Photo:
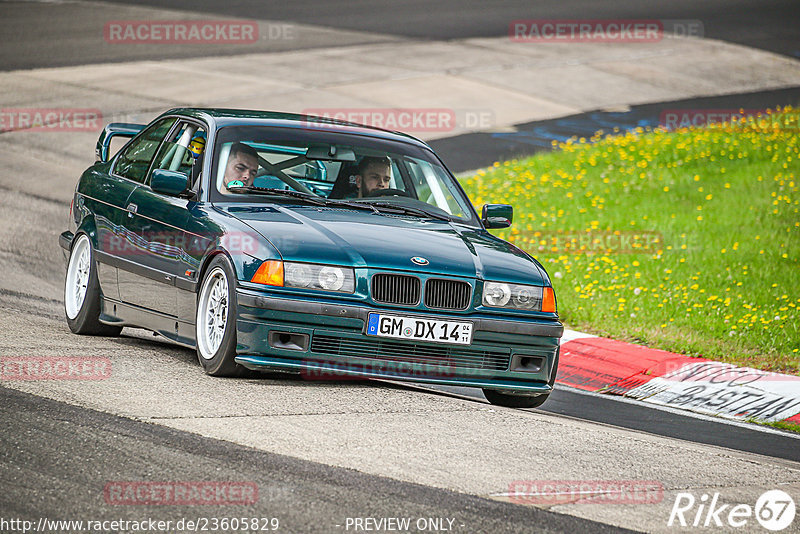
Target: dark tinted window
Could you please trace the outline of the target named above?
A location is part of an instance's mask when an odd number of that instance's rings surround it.
[[[182,172],[191,178],[193,182],[197,177],[202,166],[206,137],[206,133],[204,128],[196,124],[188,122],[182,122],[162,144],[152,169],[163,169]]]
[[[177,119],[173,118],[166,118],[149,127],[121,152],[114,165],[113,173],[138,182],[143,183],[150,164],[161,141]]]

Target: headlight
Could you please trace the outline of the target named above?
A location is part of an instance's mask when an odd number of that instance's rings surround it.
[[[556,312],[554,293],[552,287],[531,286],[487,281],[484,285],[482,302],[484,306],[525,310],[552,312]]]
[[[511,296],[510,286],[508,284],[502,283],[487,282],[484,287],[483,300],[484,305],[498,307],[504,307],[509,303]]]
[[[284,262],[284,285],[288,287],[294,287],[353,293],[355,288],[355,277],[353,269],[349,268],[316,264]]]
[[[318,278],[318,282],[323,289],[334,291],[338,291],[342,290],[346,279],[344,270],[338,267],[326,266],[319,270]]]
[[[300,287],[308,287],[312,284],[313,278],[311,269],[308,265],[299,263],[286,263],[284,267],[285,275],[285,284],[289,286]]]

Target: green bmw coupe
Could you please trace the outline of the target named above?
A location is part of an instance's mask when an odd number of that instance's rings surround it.
[[[526,253],[486,231],[512,224],[511,205],[485,204],[479,217],[455,178],[425,143],[403,134],[322,118],[271,112],[213,109],[172,109],[146,125],[113,123],[106,126],[97,143],[97,162],[80,176],[70,209],[70,228],[59,237],[66,256],[65,313],[70,329],[77,334],[118,335],[123,326],[145,328],[197,351],[199,362],[210,376],[239,376],[254,370],[285,370],[323,378],[352,376],[479,387],[491,403],[516,407],[541,406],[554,386],[562,331],[551,283],[542,265]],[[112,158],[108,154],[114,137],[130,138]]]

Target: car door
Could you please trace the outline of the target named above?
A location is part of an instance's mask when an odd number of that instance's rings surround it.
[[[160,169],[185,173],[188,181],[202,164],[202,160],[194,157],[189,148],[191,141],[205,136],[205,129],[200,124],[180,119],[166,137],[153,161],[146,183],[133,190],[127,201],[129,228],[142,245],[137,270],[124,273],[120,272],[120,294],[123,301],[172,317],[179,317],[177,281],[187,277],[186,272],[195,269],[189,253],[192,245],[185,230],[190,205],[194,202],[190,198],[167,195],[152,190],[150,184],[153,170]]]
[[[104,296],[116,300],[120,299],[118,280],[118,265],[125,265],[136,260],[135,247],[126,228],[126,202],[133,190],[144,182],[150,165],[160,142],[174,124],[176,118],[167,118],[157,122],[145,129],[121,149],[119,153],[113,160],[107,173],[100,180],[92,181],[94,190],[85,192],[83,202],[91,203],[90,207],[95,216],[97,239],[98,279]]]

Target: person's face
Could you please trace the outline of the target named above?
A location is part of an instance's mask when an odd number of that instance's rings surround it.
[[[258,161],[254,156],[239,152],[228,159],[224,179],[225,185],[234,180],[240,180],[246,185],[252,185],[252,181],[255,177],[258,169]]]
[[[374,191],[378,189],[388,189],[391,178],[391,170],[389,166],[377,164],[372,164],[367,167],[362,176],[358,174],[356,178],[361,197],[369,196]]]

